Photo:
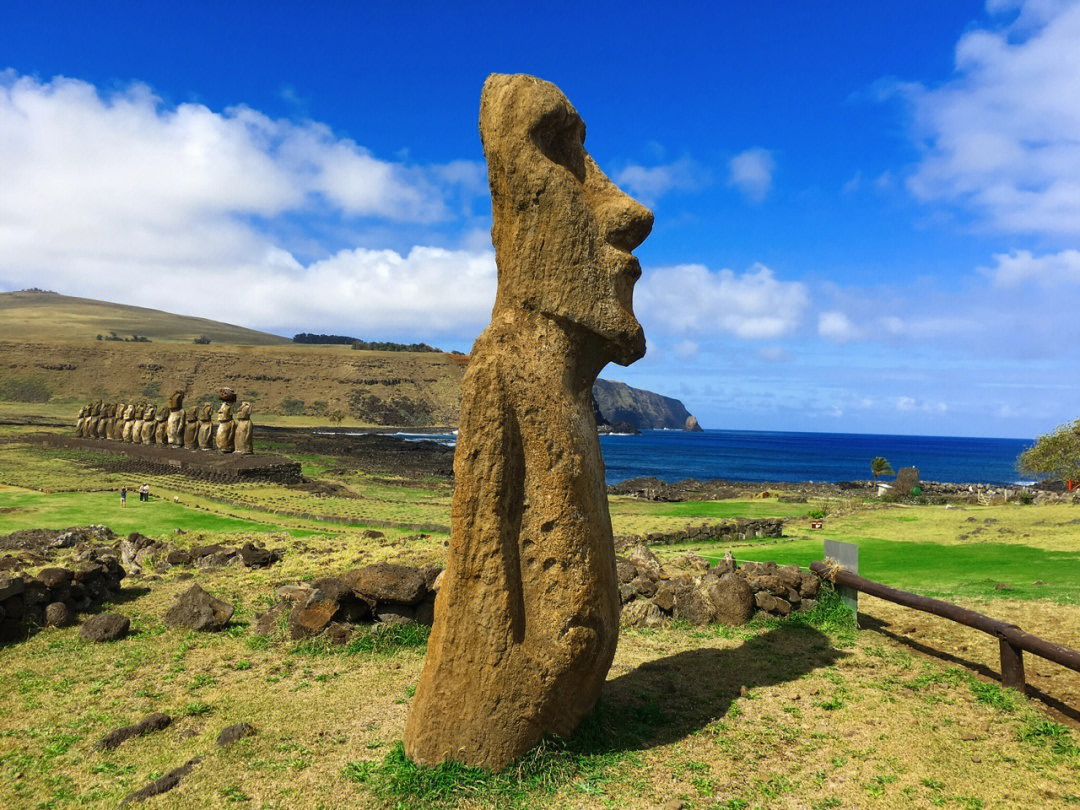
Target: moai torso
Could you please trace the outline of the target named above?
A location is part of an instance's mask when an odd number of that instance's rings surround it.
[[[632,311],[632,291],[641,269],[631,252],[651,231],[652,214],[613,185],[584,149],[584,123],[557,87],[532,77],[492,75],[484,85],[479,122],[491,187],[498,288],[491,323],[475,343],[462,386],[461,418],[454,464],[455,481],[450,548],[424,666],[405,729],[405,753],[423,765],[452,761],[499,770],[534,746],[545,733],[567,736],[595,705],[615,652],[620,611],[611,525],[591,394],[596,375],[610,360],[628,365],[644,354],[644,335]]]
[[[170,446],[179,447],[183,446],[184,434],[185,414],[183,408],[184,393],[178,390],[173,392],[169,400],[169,408],[167,432],[167,442]]]
[[[123,423],[121,440],[130,443],[132,440],[132,435],[134,423],[135,404],[128,404],[123,415]]]
[[[163,407],[157,411],[155,418],[155,443],[162,446],[168,446],[168,413]]]
[[[150,405],[145,410],[143,416],[143,421],[141,429],[141,444],[155,444],[156,418],[156,410],[154,406]]]
[[[199,424],[197,410],[196,406],[188,409],[185,419],[183,435],[183,447],[194,450],[198,448],[198,434]]]
[[[253,454],[253,446],[251,412],[251,404],[245,401],[240,406],[237,412],[234,442],[235,452],[242,454]]]
[[[212,407],[211,403],[204,403],[201,407],[199,411],[198,446],[200,450],[208,451],[213,449],[214,444],[213,440]]]
[[[223,402],[219,410],[218,417],[218,422],[215,435],[215,444],[218,451],[224,453],[231,453],[234,449],[234,440],[235,424],[232,413],[232,405],[227,402]]]

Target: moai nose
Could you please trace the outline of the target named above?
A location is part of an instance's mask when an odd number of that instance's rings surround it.
[[[651,211],[623,192],[616,190],[616,197],[605,204],[603,215],[605,239],[608,243],[624,251],[631,252],[645,240],[651,231],[655,217]]]

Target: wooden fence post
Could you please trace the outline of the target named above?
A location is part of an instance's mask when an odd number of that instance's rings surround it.
[[[1025,675],[1022,649],[1014,646],[1003,637],[999,637],[999,644],[1002,682],[1004,686],[1024,691],[1025,685]]]
[[[833,559],[852,574],[858,574],[859,560],[858,545],[832,540],[824,540],[824,555],[826,559]],[[857,627],[858,619],[858,590],[842,585],[836,585],[836,591],[844,603],[853,613]]]

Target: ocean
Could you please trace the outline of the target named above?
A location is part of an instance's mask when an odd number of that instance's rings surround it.
[[[652,476],[671,482],[688,478],[759,482],[832,482],[871,479],[870,462],[876,456],[884,456],[895,470],[907,466],[917,467],[923,480],[956,483],[1017,484],[1027,480],[1015,468],[1016,458],[1034,440],[985,438],[760,431],[712,430],[696,433],[668,430],[649,430],[637,435],[602,435],[600,439],[609,484],[635,477]],[[410,433],[398,433],[402,438],[436,440],[452,445],[457,436]]]
[[[647,431],[635,436],[612,435],[599,437],[610,484],[638,476],[653,476],[670,482],[687,478],[761,482],[830,482],[871,479],[870,464],[873,457],[884,456],[895,470],[907,466],[918,467],[922,480],[957,483],[1015,484],[1025,480],[1014,468],[1018,454],[1034,441],[1021,439],[722,430],[707,430],[699,434],[679,431]]]

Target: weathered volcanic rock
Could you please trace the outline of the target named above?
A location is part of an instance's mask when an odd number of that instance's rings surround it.
[[[220,733],[217,739],[216,744],[221,747],[229,745],[245,737],[255,733],[255,728],[246,722],[242,722],[224,728]]]
[[[54,602],[46,605],[44,617],[45,624],[49,626],[60,627],[68,625],[71,621],[72,617],[72,613],[68,606],[63,602]]]
[[[130,620],[125,616],[117,614],[101,614],[92,617],[84,622],[80,631],[80,635],[84,640],[96,642],[105,642],[120,639],[126,635],[130,627]]]
[[[702,584],[714,607],[713,621],[729,625],[743,625],[751,619],[754,611],[754,599],[752,591],[744,579],[733,573],[726,573],[719,577],[709,576],[703,578]]]
[[[116,748],[128,739],[161,730],[168,727],[172,721],[171,717],[162,713],[152,713],[138,723],[118,728],[106,735],[98,742],[96,747],[100,750],[112,750]]]
[[[646,599],[641,599],[632,602],[623,607],[621,615],[621,622],[623,626],[632,627],[656,627],[663,623],[663,614],[654,603]]]
[[[233,605],[213,597],[195,583],[186,591],[179,596],[177,600],[164,615],[165,622],[170,625],[184,627],[200,631],[217,631],[223,628],[232,617],[234,610]]]
[[[557,87],[530,76],[492,75],[485,83],[481,100],[480,127],[492,194],[492,234],[499,273],[493,320],[474,345],[463,382],[448,564],[438,596],[426,660],[404,733],[407,755],[426,765],[452,760],[500,769],[547,734],[569,735],[595,704],[615,652],[620,610],[613,541],[591,390],[599,371],[610,361],[629,364],[644,354],[644,334],[632,311],[632,290],[641,268],[630,252],[650,233],[653,215],[614,186],[583,148],[584,123]]]
[[[348,572],[342,576],[342,581],[357,594],[374,602],[390,602],[411,605],[419,603],[426,595],[427,587],[424,574],[416,568],[388,563],[378,563]]]

